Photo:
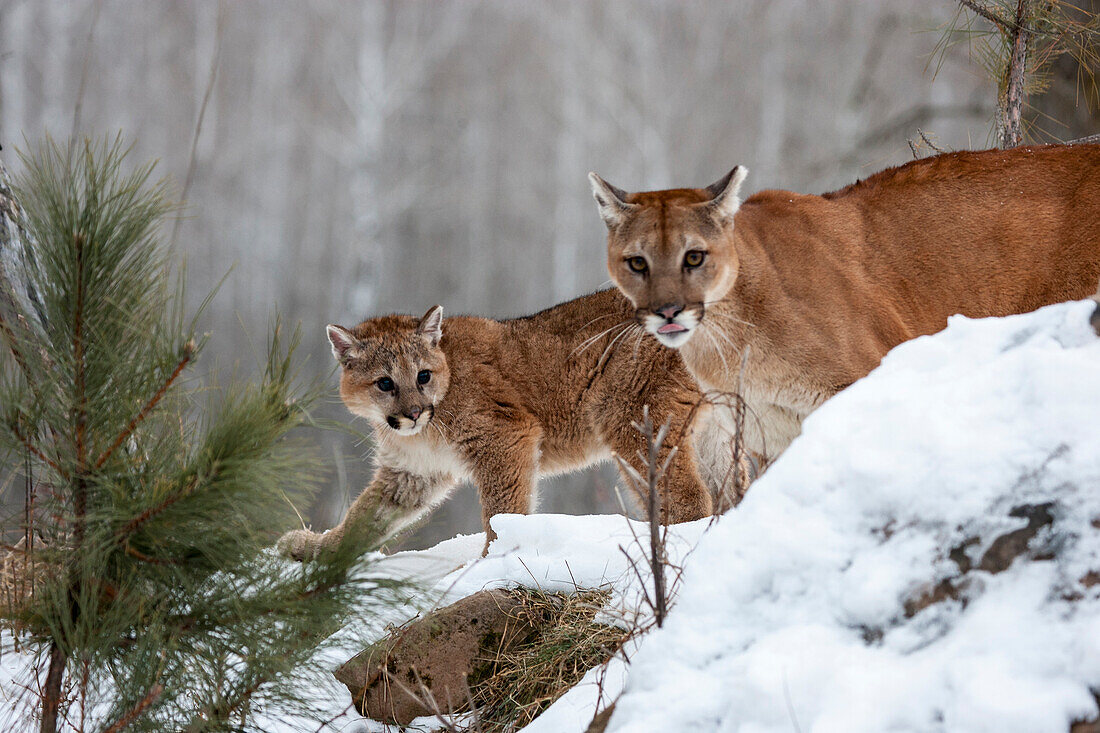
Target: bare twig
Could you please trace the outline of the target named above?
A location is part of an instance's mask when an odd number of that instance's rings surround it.
[[[201,102],[191,146],[189,161],[181,196],[181,200],[186,201],[194,176],[197,160],[197,147],[201,132],[206,109],[214,87],[220,62],[223,34],[225,22],[225,8],[223,3],[219,3],[216,31],[214,52],[211,62],[207,85]],[[176,243],[180,224],[182,220],[182,216],[176,216],[169,247],[174,248]]]
[[[985,6],[973,0],[959,0],[960,4],[966,7],[981,17],[989,21],[995,25],[1006,30],[1011,31],[1016,27],[1007,19],[1001,17]]]
[[[81,70],[81,75],[78,88],[69,143],[69,155],[73,153],[80,126],[83,100],[84,98],[91,58],[94,36],[103,4],[102,0],[97,0],[93,8],[93,16],[89,25],[87,37],[85,43],[85,50]]]
[[[932,150],[938,153],[943,153],[948,152],[937,145],[919,126],[916,130],[923,144]],[[921,143],[915,143],[913,139],[908,138],[907,142],[915,159],[918,159],[922,157],[919,151]]]
[[[672,448],[663,462],[660,462],[660,452],[670,429],[671,417],[655,432],[647,404],[643,409],[642,422],[634,422],[635,429],[641,433],[645,442],[645,450],[640,450],[638,456],[646,467],[645,478],[619,455],[615,454],[615,459],[623,473],[632,484],[635,492],[647,499],[649,531],[649,554],[648,561],[653,577],[653,595],[651,599],[643,581],[642,585],[647,603],[652,608],[658,627],[662,626],[667,612],[668,599],[666,590],[665,566],[667,562],[666,547],[667,535],[661,530],[662,508],[660,486],[678,449],[678,445]],[[627,556],[641,582],[641,576],[631,557]]]

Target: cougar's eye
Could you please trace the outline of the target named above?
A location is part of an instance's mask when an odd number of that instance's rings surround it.
[[[691,250],[686,253],[684,257],[684,266],[688,268],[695,268],[701,265],[705,259],[706,253],[700,250]]]
[[[417,380],[418,384],[423,385],[428,383],[431,379],[431,370],[421,370],[417,376]]]
[[[384,377],[376,380],[376,385],[381,391],[385,392],[389,392],[393,391],[395,386],[393,380],[388,377]]]
[[[636,256],[627,258],[626,262],[630,270],[636,273],[643,273],[647,271],[648,265],[645,258],[640,256]]]

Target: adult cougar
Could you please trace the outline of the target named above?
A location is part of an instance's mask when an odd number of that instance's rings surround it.
[[[1026,147],[978,152],[957,152],[910,162],[821,197],[768,189],[741,201],[738,193],[747,171],[740,166],[708,188],[627,193],[590,174],[593,193],[608,231],[608,264],[612,280],[632,302],[636,319],[660,342],[678,350],[702,388],[732,391],[737,387],[742,358],[746,354],[741,392],[752,414],[746,425],[746,445],[765,461],[778,455],[800,431],[801,421],[823,401],[872,370],[890,348],[909,338],[942,330],[949,315],[1002,316],[1092,294],[1100,271],[1100,145]]]
[[[390,535],[439,504],[460,481],[472,480],[478,488],[487,543],[495,537],[488,520],[497,513],[525,513],[532,509],[538,477],[580,469],[617,453],[645,475],[638,453],[644,441],[631,422],[640,420],[646,404],[657,426],[671,418],[671,428],[661,461],[678,436],[709,429],[695,384],[677,354],[648,340],[632,321],[632,308],[618,292],[609,290],[582,297],[525,318],[501,321],[466,316],[443,319],[439,305],[420,318],[398,315],[371,318],[352,329],[329,325],[328,336],[341,369],[340,394],[349,410],[371,422],[376,445],[376,475],[338,526],[321,535],[300,529],[283,536],[279,548],[300,560],[381,531]],[[705,441],[683,440],[669,466],[662,520],[676,523],[709,515],[713,501],[698,472],[694,443],[718,453],[705,461],[709,477],[719,477],[730,462],[712,435]]]

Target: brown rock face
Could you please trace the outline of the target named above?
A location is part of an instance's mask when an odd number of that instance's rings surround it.
[[[523,613],[523,595],[497,589],[479,592],[413,622],[351,659],[334,673],[337,679],[347,686],[359,711],[372,719],[404,725],[416,717],[460,711],[468,707],[468,689],[476,680],[489,673],[495,654],[521,644],[537,631],[530,620],[530,614]]]

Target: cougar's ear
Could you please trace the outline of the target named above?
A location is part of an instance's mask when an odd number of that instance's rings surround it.
[[[332,348],[333,354],[337,361],[344,364],[354,355],[361,343],[346,329],[340,326],[333,324],[329,324],[326,328],[326,332]]]
[[[748,171],[744,166],[736,166],[728,174],[705,189],[712,197],[707,205],[724,217],[732,217],[738,210],[742,202],[739,196],[739,190],[747,175]]]
[[[609,229],[616,226],[621,222],[625,214],[636,205],[626,203],[625,199],[628,194],[622,190],[609,184],[593,171],[588,174],[594,197],[598,205],[600,215]]]
[[[443,309],[441,305],[433,305],[425,314],[422,318],[417,328],[417,333],[424,335],[428,340],[431,346],[436,347],[439,343],[442,336],[442,331]]]

